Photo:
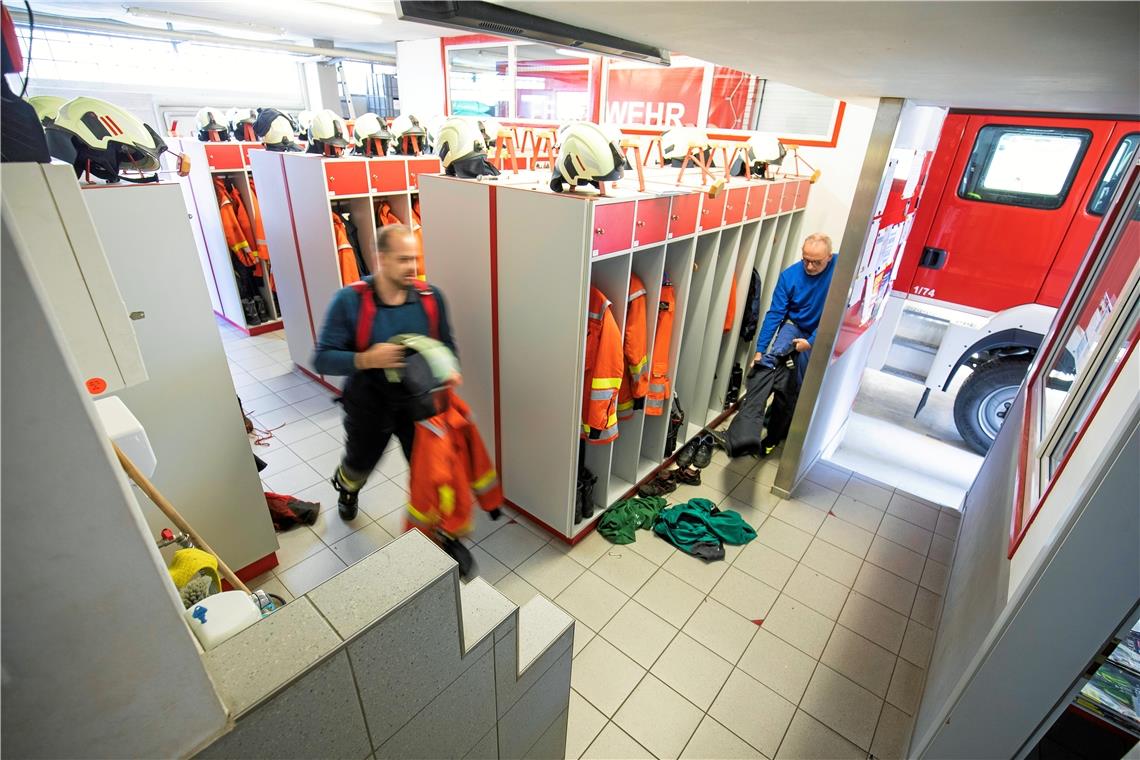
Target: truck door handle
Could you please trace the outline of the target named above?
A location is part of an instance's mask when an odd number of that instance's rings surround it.
[[[938,270],[943,268],[948,258],[948,251],[944,249],[940,249],[931,247],[924,247],[919,264],[920,267]]]

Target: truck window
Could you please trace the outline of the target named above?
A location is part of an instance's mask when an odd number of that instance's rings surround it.
[[[963,199],[1043,209],[1057,209],[1063,204],[1091,137],[1088,130],[989,125],[980,129],[959,186],[958,195]]]
[[[1098,216],[1103,216],[1122,176],[1131,164],[1140,143],[1140,133],[1131,133],[1122,138],[1096,187],[1089,204],[1088,213]]]

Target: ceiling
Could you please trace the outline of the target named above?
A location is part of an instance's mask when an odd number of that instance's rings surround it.
[[[686,2],[497,0],[499,4],[559,21],[620,36],[742,70],[833,97],[892,96],[953,107],[1100,113],[1140,114],[1140,2]]]

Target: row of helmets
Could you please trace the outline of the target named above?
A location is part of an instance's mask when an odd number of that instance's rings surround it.
[[[56,96],[42,95],[27,98],[28,103],[34,108],[44,131],[50,155],[73,165],[77,177],[89,174],[112,184],[122,180],[130,182],[157,182],[161,155],[169,150],[167,144],[151,127],[127,111],[106,101],[88,97],[68,99]],[[179,173],[189,168],[183,160]]]

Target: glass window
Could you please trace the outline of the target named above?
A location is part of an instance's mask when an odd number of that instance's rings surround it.
[[[449,110],[452,115],[488,116],[510,118],[510,107],[513,91],[509,49],[507,45],[447,49]]]
[[[1087,130],[1019,127],[992,125],[981,128],[979,132],[959,188],[959,198],[1043,209],[1056,209],[1063,204],[1091,137]]]
[[[837,99],[780,83],[769,80],[763,82],[760,92],[760,102],[755,130],[785,136],[799,136],[830,139],[838,105]]]
[[[1091,289],[1084,294],[1076,318],[1069,327],[1064,349],[1053,360],[1046,376],[1043,395],[1041,431],[1043,440],[1078,380],[1093,360],[1102,344],[1109,345],[1097,363],[1096,372],[1076,403],[1062,434],[1050,452],[1047,473],[1050,478],[1071,447],[1097,399],[1101,397],[1115,371],[1135,340],[1140,319],[1139,299],[1140,261],[1140,201],[1132,207],[1132,214],[1107,255]]]
[[[1112,196],[1124,173],[1131,164],[1140,143],[1140,133],[1132,133],[1124,137],[1117,147],[1104,173],[1097,185],[1089,204],[1088,210],[1090,214],[1100,216],[1104,214],[1111,200]]]
[[[590,59],[579,52],[564,50],[542,44],[521,44],[516,47],[515,118],[562,122],[589,119],[591,106],[590,91]]]

